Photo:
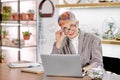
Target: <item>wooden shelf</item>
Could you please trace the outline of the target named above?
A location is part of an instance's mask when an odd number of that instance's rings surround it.
[[[116,44],[120,45],[120,40],[102,40],[102,43],[105,44]]]
[[[97,8],[108,7],[120,7],[120,2],[103,2],[105,3],[100,3],[86,4],[60,4],[56,5],[56,8],[66,8],[64,7],[69,8],[95,8],[99,7]]]

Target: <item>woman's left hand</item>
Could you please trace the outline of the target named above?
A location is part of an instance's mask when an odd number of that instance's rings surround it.
[[[93,65],[89,65],[84,67],[83,68],[83,72],[84,74],[88,74],[89,73],[87,72],[93,68]]]

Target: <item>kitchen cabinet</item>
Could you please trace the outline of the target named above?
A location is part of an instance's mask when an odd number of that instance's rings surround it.
[[[10,62],[12,61],[16,61],[12,56],[16,55],[17,53],[17,61],[19,61],[23,60],[22,55],[25,54],[27,59],[24,58],[24,60],[31,61],[36,61],[36,49],[37,45],[36,44],[37,40],[36,39],[37,33],[36,29],[37,29],[36,7],[36,0],[0,0],[0,11],[1,15],[0,26],[0,48],[1,54],[5,54],[6,61]],[[29,58],[29,55],[31,55],[31,58]],[[7,59],[9,58],[13,59],[11,60]],[[12,52],[12,51],[16,51],[17,52]],[[27,37],[30,36],[30,38]],[[15,54],[10,54],[13,53]]]

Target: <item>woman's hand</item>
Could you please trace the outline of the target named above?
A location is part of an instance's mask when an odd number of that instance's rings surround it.
[[[83,68],[83,72],[84,74],[88,74],[89,73],[87,72],[93,68],[93,65],[89,65],[84,67]]]
[[[59,48],[60,48],[60,47],[65,36],[65,35],[62,29],[58,31],[57,31],[55,35],[56,35],[56,47]]]

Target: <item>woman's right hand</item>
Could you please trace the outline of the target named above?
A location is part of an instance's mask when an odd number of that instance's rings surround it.
[[[65,36],[65,35],[62,29],[60,30],[55,33],[56,39],[56,47],[59,49]]]

